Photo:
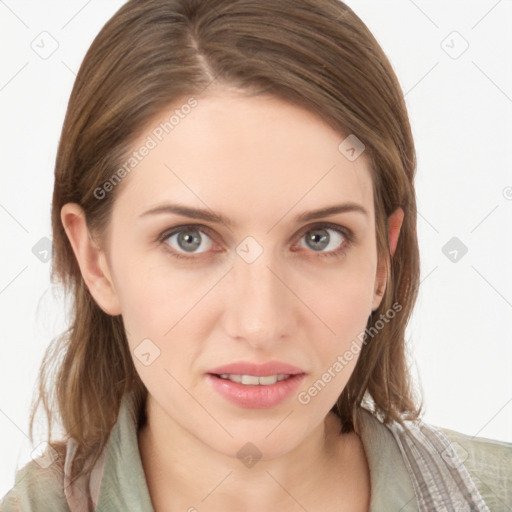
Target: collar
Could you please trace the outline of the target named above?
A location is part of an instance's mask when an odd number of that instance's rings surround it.
[[[116,424],[112,430],[103,455],[98,462],[91,476],[91,487],[96,487],[97,501],[97,509],[105,512],[122,510],[126,512],[155,512],[152,505],[138,446],[137,427],[137,413],[132,394],[128,392],[123,399]],[[370,512],[376,512],[384,510],[400,510],[404,512],[418,511],[413,487],[397,443],[388,428],[367,409],[363,407],[361,437],[370,470],[371,490]]]

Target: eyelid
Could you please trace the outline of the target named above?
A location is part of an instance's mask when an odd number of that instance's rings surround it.
[[[309,231],[314,229],[321,228],[327,228],[332,229],[343,234],[348,240],[354,240],[355,237],[353,231],[346,227],[342,225],[330,222],[324,221],[318,221],[313,223],[306,226],[299,231],[300,236]]]
[[[160,234],[157,241],[163,241],[175,234],[179,232],[187,230],[187,229],[200,231],[205,233],[211,238],[211,234],[213,230],[207,226],[200,224],[181,224],[171,228],[167,229]]]

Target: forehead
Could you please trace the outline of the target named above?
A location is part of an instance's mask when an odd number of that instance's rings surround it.
[[[165,201],[181,203],[200,208],[209,208],[242,222],[262,220],[271,224],[288,211],[293,210],[297,212],[347,201],[361,203],[373,216],[373,200],[370,170],[364,153],[352,162],[339,147],[348,134],[341,134],[329,127],[320,117],[309,111],[271,96],[247,97],[228,91],[209,96],[183,99],[154,118],[144,129],[131,149],[138,155],[125,179],[114,208],[125,214],[137,214]]]

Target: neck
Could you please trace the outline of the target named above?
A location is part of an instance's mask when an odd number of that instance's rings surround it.
[[[354,493],[355,469],[360,460],[356,457],[360,444],[355,433],[340,435],[340,422],[338,417],[330,412],[313,432],[291,451],[279,457],[246,465],[237,457],[232,457],[213,449],[175,422],[148,396],[147,423],[138,433],[139,448],[149,490],[155,510],[210,510],[243,510],[248,512],[266,510],[310,510],[303,501],[313,496],[333,494],[330,489],[334,485],[348,496]]]

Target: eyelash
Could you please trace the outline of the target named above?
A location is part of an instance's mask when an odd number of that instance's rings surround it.
[[[317,229],[329,228],[342,235],[345,239],[339,248],[328,252],[317,252],[317,257],[341,257],[351,246],[355,240],[353,232],[347,228],[331,223],[325,222],[309,226],[300,233],[299,240],[308,232]],[[173,235],[189,229],[193,229],[202,232],[212,238],[210,234],[210,229],[205,226],[198,224],[188,224],[173,228],[164,232],[157,238],[157,242],[164,245],[166,250],[174,257],[181,259],[190,260],[196,259],[197,255],[187,256],[171,248],[169,244],[165,243],[167,239]],[[312,250],[308,252],[316,252]]]

